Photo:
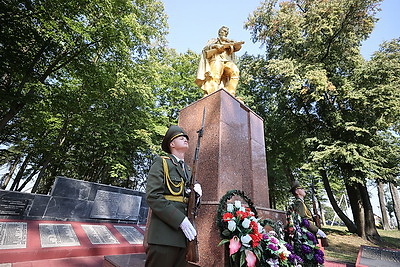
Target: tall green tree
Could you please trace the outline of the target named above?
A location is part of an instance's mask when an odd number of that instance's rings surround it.
[[[0,135],[2,143],[8,146],[6,159],[13,167],[15,162],[21,162],[11,188],[20,191],[30,179],[37,177],[34,189],[44,193],[48,191],[56,175],[65,175],[75,178],[118,185],[134,186],[136,167],[133,163],[142,157],[141,152],[151,147],[152,139],[159,134],[152,123],[155,118],[150,111],[155,101],[153,89],[158,82],[156,75],[157,71],[151,51],[163,45],[166,31],[166,16],[161,2],[148,0],[110,2],[100,1],[2,1],[0,20],[1,24],[1,91],[0,112],[1,118]]]
[[[2,43],[0,47],[1,63],[1,91],[2,99],[0,105],[0,132],[9,124],[11,128],[15,117],[25,106],[44,98],[68,67],[71,73],[81,70],[83,66],[93,66],[99,57],[127,58],[143,54],[149,49],[153,40],[160,39],[165,33],[165,17],[162,4],[157,1],[146,0],[130,1],[117,1],[111,2],[102,0],[88,1],[47,1],[10,0],[1,2],[1,11],[0,22],[2,26],[0,37]]]
[[[332,1],[297,0],[280,2],[278,8],[277,1],[264,1],[246,23],[246,27],[252,31],[253,40],[262,43],[266,49],[265,59],[261,71],[273,81],[265,85],[269,88],[271,98],[266,98],[270,103],[274,103],[278,114],[283,114],[278,122],[288,122],[289,129],[297,131],[299,145],[296,151],[299,158],[292,167],[285,162],[281,165],[281,169],[291,167],[290,173],[294,174],[299,173],[301,162],[314,165],[315,171],[327,171],[327,177],[333,176],[338,177],[343,181],[349,196],[358,235],[370,240],[380,240],[376,230],[371,206],[366,186],[366,181],[384,173],[385,169],[382,163],[384,158],[381,133],[390,129],[394,124],[393,116],[387,113],[397,113],[396,94],[392,82],[397,79],[395,74],[391,74],[391,79],[385,81],[384,86],[379,83],[368,82],[362,83],[360,73],[368,74],[362,69],[365,65],[359,51],[360,44],[372,31],[379,2],[370,0]],[[384,87],[391,88],[384,91],[385,97],[376,93]],[[383,105],[388,112],[382,112],[378,105]],[[387,97],[392,101],[384,101]],[[364,97],[367,92],[370,97]]]

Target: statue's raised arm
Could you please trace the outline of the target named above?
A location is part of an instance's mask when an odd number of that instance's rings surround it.
[[[235,52],[239,51],[242,47],[243,41],[238,42],[228,39],[229,28],[223,25],[218,32],[218,38],[214,38],[208,41],[208,42],[203,49],[196,78],[196,84],[203,89],[206,95],[207,95],[221,88],[227,89],[226,90],[235,97],[239,76],[239,70],[235,62]]]

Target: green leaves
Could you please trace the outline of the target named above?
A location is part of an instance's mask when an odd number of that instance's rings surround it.
[[[130,178],[140,179],[137,174],[143,175],[143,169],[135,162],[139,159],[144,163],[149,159],[145,157],[160,132],[157,127],[152,128],[156,119],[150,111],[154,106],[154,98],[153,92],[156,82],[151,82],[153,74],[158,72],[149,55],[157,48],[153,43],[163,44],[166,30],[166,19],[161,2],[148,0],[136,1],[54,1],[9,1],[1,7],[5,12],[0,18],[2,24],[0,53],[2,62],[2,72],[5,78],[2,82],[1,93],[7,96],[0,101],[0,139],[11,148],[18,146],[21,150],[20,158],[30,158],[30,165],[43,172],[40,176],[44,180],[39,188],[41,192],[47,192],[55,176],[59,175],[116,185],[133,186],[140,183],[133,182]],[[22,179],[29,176],[32,169],[27,169]]]
[[[327,167],[333,182],[337,177],[345,181],[357,181],[364,184],[366,180],[387,174],[388,155],[383,152],[385,147],[390,147],[386,138],[394,129],[398,130],[399,106],[399,40],[393,40],[384,44],[369,62],[364,62],[359,52],[360,43],[372,32],[379,1],[369,0],[335,1],[318,1],[298,0],[279,2],[272,0],[263,2],[257,10],[249,17],[245,27],[251,31],[253,40],[265,45],[265,57],[256,57],[243,56],[240,63],[242,72],[240,88],[240,94],[247,96],[247,101],[264,119],[266,140],[270,195],[274,197],[278,203],[285,200],[279,198],[293,179],[303,179],[309,182],[308,174],[318,174],[318,168]]]

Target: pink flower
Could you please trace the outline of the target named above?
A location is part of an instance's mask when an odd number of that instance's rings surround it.
[[[252,251],[248,250],[245,250],[246,259],[247,265],[249,267],[254,267],[256,263],[256,259],[257,260],[255,255]]]
[[[230,241],[229,250],[230,248],[230,256],[235,253],[240,250],[241,244],[239,238],[236,236],[234,236]]]

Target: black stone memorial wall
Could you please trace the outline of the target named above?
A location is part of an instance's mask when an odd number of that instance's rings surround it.
[[[57,177],[52,189],[50,195],[44,195],[0,190],[0,218],[7,219],[47,220],[107,222],[122,222],[144,224],[146,223],[148,209],[144,193],[130,189],[77,180],[61,176]]]

